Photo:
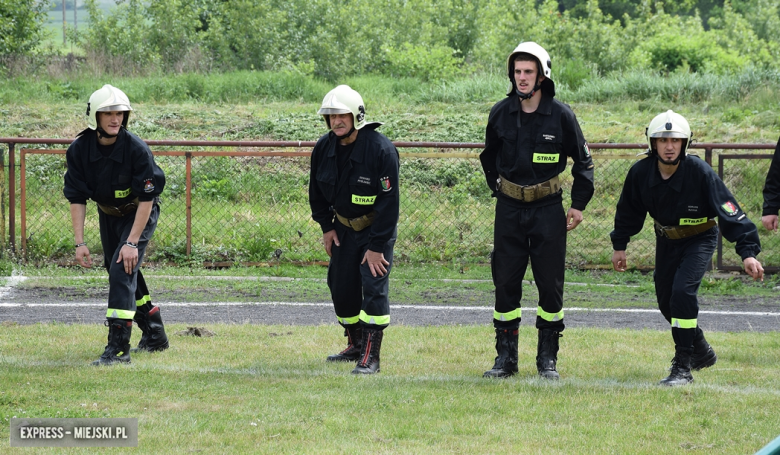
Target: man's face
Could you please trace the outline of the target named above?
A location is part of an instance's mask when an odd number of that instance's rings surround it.
[[[683,139],[677,138],[661,137],[654,139],[658,155],[665,164],[671,164],[678,158],[681,152],[682,144]]]
[[[108,135],[117,135],[122,125],[125,113],[124,111],[110,111],[108,112],[98,112],[97,115],[98,124]]]
[[[343,136],[347,134],[352,128],[354,124],[353,117],[352,113],[346,113],[344,114],[329,114],[329,118],[331,130],[338,136]]]
[[[539,76],[536,61],[515,61],[514,74],[515,87],[522,93],[526,94],[531,93],[537,83],[540,83],[544,76]]]

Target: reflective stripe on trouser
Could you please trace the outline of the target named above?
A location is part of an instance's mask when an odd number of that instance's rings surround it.
[[[697,326],[697,319],[684,319],[672,318],[671,322],[671,326],[675,328],[688,329],[695,329]]]
[[[520,318],[519,310],[522,296],[522,283],[530,259],[535,283],[539,293],[539,298],[536,322],[536,328],[551,328],[561,332],[564,328],[563,317],[563,287],[565,268],[566,242],[566,218],[561,201],[543,207],[521,208],[512,203],[504,201],[500,195],[496,207],[494,230],[494,249],[491,255],[491,269],[496,292],[496,298],[493,323],[496,328],[504,328],[518,326]],[[501,320],[501,315],[505,315],[505,320]]]
[[[672,327],[672,334],[676,345],[683,347],[692,346],[695,335],[699,308],[697,295],[703,278],[712,259],[717,243],[718,229],[715,228],[704,233],[680,240],[673,240],[656,237],[656,248],[655,268],[653,276],[659,310]]]
[[[107,308],[106,318],[129,319],[133,319],[134,315],[135,315],[135,311],[131,311],[119,309]]]
[[[153,203],[151,214],[138,242],[138,262],[132,274],[127,274],[124,269],[124,264],[116,262],[120,252],[130,233],[135,217],[135,212],[121,217],[110,216],[98,210],[99,216],[101,240],[104,252],[105,267],[109,274],[109,286],[108,309],[126,310],[132,314],[126,319],[132,319],[137,306],[138,300],[149,294],[148,290],[139,269],[144,257],[145,250],[155,230],[160,211],[158,203]],[[142,293],[137,293],[140,285]]]
[[[330,262],[328,269],[327,282],[330,289],[336,315],[341,324],[350,324],[359,321],[365,325],[387,326],[390,322],[388,293],[389,285],[389,277],[393,261],[393,250],[396,238],[396,232],[384,248],[384,258],[391,264],[386,266],[387,272],[384,276],[373,276],[367,263],[361,264],[368,247],[369,228],[357,232],[339,223],[334,223],[340,246],[332,245]]]
[[[543,310],[542,307],[537,307],[537,317],[549,322],[553,322],[562,321],[564,317],[564,311],[562,310],[556,313],[549,313]]]

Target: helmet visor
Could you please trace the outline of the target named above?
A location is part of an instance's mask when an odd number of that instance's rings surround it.
[[[663,131],[657,131],[650,134],[649,138],[659,138],[663,137],[668,138],[675,138],[686,139],[689,137],[682,132],[676,131],[669,131],[665,130]]]
[[[319,109],[317,113],[321,115],[342,114],[352,113],[349,109],[345,108],[344,108],[323,107]]]
[[[109,112],[128,111],[132,111],[132,109],[129,105],[123,104],[115,104],[117,105],[113,105],[103,106],[97,109],[97,112]]]

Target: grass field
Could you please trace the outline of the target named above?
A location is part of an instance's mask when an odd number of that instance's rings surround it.
[[[186,327],[170,324],[171,348],[164,353],[135,355],[131,365],[95,369],[86,365],[98,355],[106,336],[101,326],[46,324],[22,326],[4,324],[0,341],[0,419],[7,422],[14,417],[133,417],[139,420],[139,453],[388,453],[657,454],[661,453],[752,454],[780,433],[780,336],[776,333],[712,333],[709,338],[719,351],[718,365],[695,374],[696,381],[688,387],[671,389],[656,386],[669,364],[670,340],[666,332],[586,329],[567,330],[559,358],[562,381],[545,383],[534,376],[535,330],[522,327],[520,337],[520,374],[509,380],[482,380],[481,375],[493,362],[492,331],[484,326],[434,327],[391,327],[383,345],[382,372],[369,378],[350,375],[351,364],[325,364],[324,355],[341,348],[332,327],[209,325],[215,337],[201,338],[172,335]],[[0,428],[0,452],[29,453],[29,449],[10,449],[7,425]],[[83,449],[36,449],[36,453],[84,453]]]

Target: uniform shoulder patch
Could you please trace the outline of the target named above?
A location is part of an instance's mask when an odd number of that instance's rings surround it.
[[[144,185],[144,191],[147,193],[154,191],[155,187],[154,183],[153,183],[152,179],[146,179]]]
[[[730,201],[727,201],[727,202],[721,205],[721,206],[728,216],[735,216],[738,212],[738,210],[735,204]]]
[[[380,179],[381,184],[383,192],[387,192],[391,190],[392,188],[392,184],[388,175]]]

